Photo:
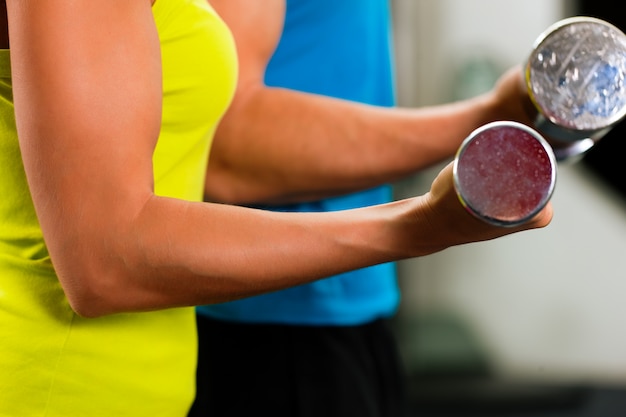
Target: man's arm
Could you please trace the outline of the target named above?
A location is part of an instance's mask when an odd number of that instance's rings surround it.
[[[266,0],[260,3],[244,0],[209,0],[232,30],[237,45],[240,62],[239,84],[233,104],[220,124],[211,153],[206,185],[207,199],[232,203],[284,203],[323,198],[355,191],[394,181],[452,156],[462,141],[472,130],[489,121],[508,118],[523,121],[521,69],[509,72],[500,83],[498,90],[470,100],[446,105],[416,109],[392,109],[367,105],[285,89],[269,87],[263,83],[265,69],[281,34],[285,7],[284,0]]]

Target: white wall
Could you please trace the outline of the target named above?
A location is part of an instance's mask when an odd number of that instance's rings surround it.
[[[501,375],[522,378],[585,380],[626,383],[626,204],[580,164],[559,165],[556,190],[552,200],[555,210],[554,222],[546,229],[515,235],[494,241],[450,249],[426,258],[401,262],[400,271],[404,296],[401,311],[404,316],[442,309],[459,313],[479,336]],[[450,99],[458,67],[473,55],[493,57],[497,65],[504,68],[524,61],[536,37],[552,23],[572,13],[571,2],[556,0],[394,0],[400,105],[422,105],[439,103]],[[435,174],[437,168],[397,185],[398,196],[424,192]]]

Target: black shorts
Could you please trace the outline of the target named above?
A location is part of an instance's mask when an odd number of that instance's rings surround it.
[[[242,324],[222,322],[198,316],[199,358],[197,376],[197,398],[188,416],[230,417],[264,415],[275,417],[401,417],[406,415],[405,377],[395,341],[386,321],[380,320],[361,326],[299,326]]]

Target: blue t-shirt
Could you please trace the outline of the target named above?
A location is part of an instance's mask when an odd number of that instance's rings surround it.
[[[389,0],[288,0],[284,31],[278,46],[268,66],[265,80],[266,84],[381,106],[395,105]],[[198,307],[198,312],[217,319],[251,323],[273,323],[309,325],[355,325],[365,323],[380,317],[388,317],[396,311],[399,301],[399,295],[394,264],[389,263],[346,273],[301,286],[222,304]],[[315,202],[277,207],[262,207],[268,209],[282,211],[334,211],[388,202],[391,198],[391,186],[383,186],[360,192]]]

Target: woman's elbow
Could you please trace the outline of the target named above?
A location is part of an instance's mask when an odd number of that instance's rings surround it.
[[[75,313],[82,317],[89,318],[96,318],[117,313],[128,312],[130,308],[121,304],[120,299],[127,298],[120,295],[128,292],[125,283],[125,279],[117,275],[102,271],[98,273],[82,273],[78,276],[71,277],[67,276],[59,276],[60,281],[70,306]]]

